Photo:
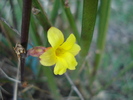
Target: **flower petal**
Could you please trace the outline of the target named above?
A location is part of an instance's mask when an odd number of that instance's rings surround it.
[[[62,32],[58,29],[54,27],[51,27],[48,31],[48,40],[52,47],[55,49],[61,45],[64,41],[64,37]]]
[[[55,64],[57,60],[54,49],[52,48],[50,48],[39,57],[40,59],[40,63],[45,66],[51,66]]]
[[[65,60],[59,57],[58,58],[57,62],[54,68],[54,74],[57,75],[59,74],[60,75],[64,74],[66,71],[68,66]]]
[[[70,54],[72,53],[67,52],[63,54],[62,57],[62,59],[63,57],[66,62],[67,62],[68,66],[67,68],[71,70],[75,70],[75,68],[77,64],[77,62],[74,56],[75,55]]]
[[[46,50],[46,48],[42,46],[37,46],[33,48],[28,50],[27,53],[28,57],[29,55],[34,57],[38,57],[43,54]]]
[[[61,46],[61,48],[65,49],[63,50],[68,50],[72,48],[76,41],[76,39],[74,35],[72,34],[70,34],[70,35],[67,39]]]
[[[78,44],[74,44],[72,48],[67,52],[69,52],[75,56],[78,54],[81,49],[79,45]]]

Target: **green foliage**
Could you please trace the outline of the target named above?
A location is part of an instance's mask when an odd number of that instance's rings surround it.
[[[53,75],[53,67],[41,66],[38,62],[40,60],[32,57],[26,57],[25,74],[25,80],[29,83],[27,87],[23,88],[22,91],[18,91],[21,95],[24,100],[30,99],[49,100],[47,99],[54,100],[94,100],[132,100],[133,98],[132,94],[133,90],[132,80],[133,62],[133,50],[132,19],[133,21],[132,12],[132,4],[131,0],[127,1],[121,0],[32,0],[32,11],[30,21],[30,26],[28,42],[28,49],[37,46],[41,46],[48,47],[49,45],[47,39],[47,31],[51,26],[58,27],[66,35],[72,33],[76,36],[77,42],[81,47],[81,52],[77,57],[78,65],[76,71],[70,71],[66,74],[61,76],[57,76]],[[17,57],[13,49],[16,43],[20,43],[21,34],[20,36],[22,16],[22,0],[3,0],[0,4],[0,69],[0,81],[1,87],[8,92],[11,90],[4,87],[5,83],[11,84],[12,86],[13,82],[6,76],[14,77],[17,67]],[[1,74],[3,69],[7,75]]]

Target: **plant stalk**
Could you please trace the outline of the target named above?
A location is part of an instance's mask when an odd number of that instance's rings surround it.
[[[80,56],[79,66],[78,64],[77,69],[74,75],[74,77],[77,77],[78,73],[80,69],[80,68],[85,60],[86,56],[88,55],[88,51],[89,51],[93,35],[95,24],[97,13],[98,0],[84,0],[83,3],[83,8],[82,23],[82,27],[81,34],[80,43],[81,47]]]
[[[99,29],[97,41],[97,48],[95,57],[94,61],[94,65],[93,70],[91,74],[90,86],[91,88],[91,84],[92,86],[94,79],[95,81],[97,70],[98,72],[98,66],[99,68],[102,57],[102,54],[103,56],[106,40],[106,36],[108,28],[109,17],[110,11],[110,3],[111,5],[110,1],[112,0],[101,0],[100,10],[99,21]]]
[[[23,6],[22,19],[21,34],[21,44],[24,48],[26,50],[27,49],[28,39],[29,30],[30,20],[31,10],[32,0],[23,0]],[[22,57],[21,55],[21,65],[20,63],[21,69],[21,80],[23,83],[24,77],[24,69],[25,61],[25,57]]]
[[[58,13],[58,10],[60,6],[60,1],[58,0],[54,0],[54,3],[53,8],[51,14],[51,18],[50,18],[53,25],[55,24]]]
[[[68,19],[70,25],[72,29],[74,34],[76,37],[78,44],[80,41],[79,33],[77,29],[76,22],[72,14],[70,9],[69,2],[68,0],[61,0],[61,2],[64,8],[65,13]]]
[[[18,90],[18,86],[19,82],[16,81],[15,84],[14,89],[13,100],[17,100]],[[18,58],[18,66],[17,71],[16,80],[19,80],[20,78],[20,58]]]

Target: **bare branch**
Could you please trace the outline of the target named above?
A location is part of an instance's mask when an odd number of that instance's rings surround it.
[[[13,100],[17,100],[18,88],[18,82],[15,82],[14,90],[13,99]],[[18,60],[18,67],[17,71],[16,80],[19,80],[20,78],[20,57]]]
[[[79,91],[75,85],[72,81],[70,77],[69,77],[67,73],[65,73],[65,75],[67,79],[71,85],[73,89],[78,95],[81,100],[85,100],[84,99],[82,95]]]

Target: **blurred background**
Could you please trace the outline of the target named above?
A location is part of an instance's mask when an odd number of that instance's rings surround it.
[[[111,0],[110,7],[110,11],[107,28],[106,37],[106,41],[105,45],[104,50],[99,68],[97,72],[96,78],[90,90],[89,85],[88,87],[90,77],[88,73],[92,70],[95,58],[95,54],[98,52],[97,47],[97,42],[99,26],[99,16],[100,10],[99,11],[100,4],[99,0],[98,12],[95,26],[94,33],[89,52],[86,58],[87,65],[81,67],[81,70],[78,70],[81,76],[73,80],[73,71],[68,72],[69,75],[77,88],[85,99],[86,100],[133,100],[133,70],[132,66],[133,56],[133,4],[132,0]],[[15,78],[17,69],[17,57],[13,49],[15,46],[15,44],[20,42],[20,37],[22,14],[22,0],[0,0],[0,98],[5,98],[2,100],[11,100],[13,91],[14,82],[11,81],[10,78]],[[25,78],[29,85],[25,88],[20,91],[21,97],[19,93],[19,100],[81,100],[81,99],[72,88],[72,84],[68,80],[65,75],[59,76],[54,76],[51,71],[46,72],[46,68],[41,68],[43,67],[39,64],[39,60],[40,59],[28,56],[26,60],[25,71]],[[42,8],[46,15],[52,25],[58,28],[63,32],[66,38],[71,33],[73,33],[73,30],[69,22],[65,12],[63,6],[60,1],[52,0],[37,0],[40,2],[41,6],[40,6],[33,0],[30,28],[29,37],[28,49],[37,46],[46,46],[47,42],[46,36],[45,23],[43,23],[43,19],[46,20],[45,18],[39,16],[40,9],[37,9],[35,13],[33,8],[40,7]],[[79,34],[81,34],[82,20],[83,0],[69,0],[69,5]],[[56,5],[55,9],[59,9],[54,11],[53,8],[54,5]],[[56,95],[59,96],[60,99],[55,98]],[[58,90],[59,94],[55,92]],[[127,68],[130,67],[130,70]],[[57,4],[54,3],[57,2]]]

